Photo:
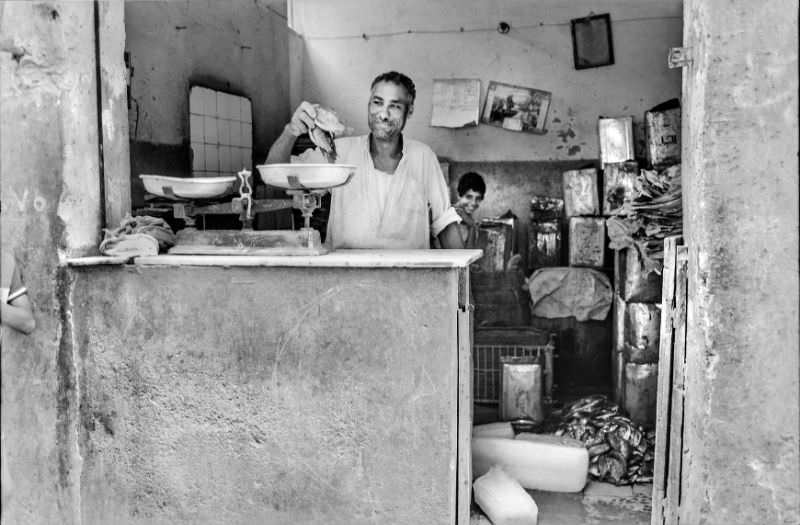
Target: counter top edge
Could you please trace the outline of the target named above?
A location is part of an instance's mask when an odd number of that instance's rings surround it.
[[[131,262],[138,266],[171,266],[268,267],[341,267],[364,268],[464,268],[482,256],[482,250],[338,250],[324,255],[306,256],[261,256],[227,255],[165,255],[137,257]],[[87,257],[66,260],[68,266],[88,266],[118,264],[123,264],[129,260],[121,258]]]

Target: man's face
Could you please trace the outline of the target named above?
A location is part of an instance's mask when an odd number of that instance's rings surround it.
[[[392,82],[379,82],[372,89],[368,105],[368,124],[374,138],[378,140],[390,140],[400,134],[404,127],[407,119],[413,111],[413,104],[408,101],[409,97],[405,88]]]
[[[467,214],[472,215],[479,207],[483,199],[483,195],[469,188],[463,195],[459,195],[459,199],[455,206],[463,209]]]

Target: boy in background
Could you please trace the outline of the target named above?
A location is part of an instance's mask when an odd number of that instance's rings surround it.
[[[457,194],[458,200],[453,206],[463,221],[458,224],[458,231],[465,249],[474,249],[478,247],[478,228],[473,215],[480,205],[485,196],[486,188],[485,182],[480,174],[473,172],[466,172],[459,180],[457,188]]]

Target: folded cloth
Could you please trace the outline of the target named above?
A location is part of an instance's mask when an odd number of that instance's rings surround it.
[[[104,230],[104,238],[98,250],[105,255],[116,256],[130,256],[157,255],[160,250],[165,250],[175,244],[175,235],[164,219],[148,216],[139,216],[133,217],[127,215],[121,222],[120,226],[113,230]]]
[[[550,267],[537,270],[527,279],[525,287],[530,292],[533,316],[545,318],[561,318],[573,316],[579,321],[606,319],[612,303],[612,288],[609,278],[602,272],[588,268],[568,267]]]

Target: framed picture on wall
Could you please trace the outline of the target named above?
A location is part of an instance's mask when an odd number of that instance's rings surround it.
[[[490,81],[487,91],[481,122],[509,130],[540,134],[546,133],[545,122],[551,99],[551,92],[530,88]]]
[[[614,59],[610,18],[610,14],[592,15],[587,17],[571,20],[571,26],[573,46],[574,65],[577,70],[610,65],[614,64]]]

